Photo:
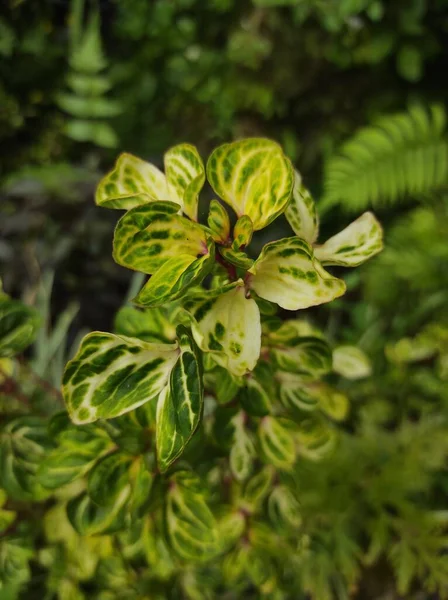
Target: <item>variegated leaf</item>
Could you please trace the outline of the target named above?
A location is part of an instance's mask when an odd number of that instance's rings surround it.
[[[250,269],[254,262],[245,252],[240,251],[233,248],[225,247],[219,247],[218,250],[222,257],[229,263],[239,268],[246,270]]]
[[[40,464],[51,447],[51,443],[48,436],[45,422],[41,418],[30,416],[22,416],[14,419],[5,425],[0,431],[0,485],[10,497],[19,500],[41,500],[49,494],[40,483],[37,477],[37,472]]]
[[[250,414],[256,416],[264,416],[270,413],[272,409],[276,395],[274,375],[273,371],[268,363],[260,361],[253,372],[247,375],[244,379],[244,386],[241,391],[240,396],[240,401],[245,410]]]
[[[233,428],[232,444],[229,459],[231,472],[238,481],[244,481],[251,473],[253,466],[253,462],[256,456],[254,443],[250,433],[245,426],[246,422],[246,415],[240,410],[231,420]]]
[[[155,273],[167,260],[180,255],[187,255],[194,258],[208,254],[207,237],[204,228],[177,214],[179,206],[172,202],[154,202],[130,209],[118,222],[115,230],[113,256],[117,263],[128,268],[150,274]]]
[[[314,201],[309,191],[303,185],[301,175],[295,170],[293,192],[291,201],[285,211],[285,215],[295,234],[300,238],[311,244],[315,242],[318,236],[319,222]]]
[[[113,170],[101,180],[96,190],[95,199],[96,204],[107,208],[127,210],[147,202],[170,199],[167,182],[165,175],[153,165],[127,153],[123,153],[119,156]]]
[[[162,472],[166,471],[170,464],[179,457],[198,426],[202,415],[203,405],[203,390],[201,360],[196,345],[184,327],[178,326],[178,339],[180,354],[170,376],[170,382],[160,395],[157,406],[157,423],[156,430],[157,458],[159,467]]]
[[[261,505],[268,494],[274,477],[274,471],[271,465],[267,465],[261,469],[253,476],[248,480],[244,487],[239,503],[244,510],[250,513],[255,512]]]
[[[95,426],[89,425],[79,428],[72,424],[66,413],[59,413],[53,417],[49,427],[52,438],[57,445],[47,453],[39,465],[37,473],[39,483],[48,489],[56,489],[65,485],[86,474],[100,457],[114,446],[107,434]],[[57,427],[58,431],[52,434]]]
[[[294,463],[296,458],[295,429],[294,424],[289,420],[270,416],[266,416],[261,420],[258,431],[258,437],[263,455],[267,462],[282,470],[290,470]]]
[[[331,427],[329,423],[320,418],[314,414],[312,418],[308,418],[300,423],[300,427],[297,432],[297,438],[299,445],[298,449],[300,454],[312,460],[318,461],[325,457],[328,453],[332,451],[334,447],[336,439],[336,435],[335,430]]]
[[[120,451],[116,451],[106,456],[99,460],[89,474],[87,491],[89,496],[94,503],[100,506],[108,506],[114,503],[124,488],[129,487],[129,472],[132,462],[132,457]]]
[[[298,501],[294,496],[291,490],[286,485],[279,485],[274,488],[268,500],[268,511],[270,518],[277,528],[294,529],[298,529],[302,523],[301,507]]]
[[[343,345],[334,349],[333,354],[333,370],[344,377],[353,380],[368,377],[372,371],[369,359],[363,351],[355,346]]]
[[[193,286],[200,283],[210,272],[214,264],[214,242],[210,239],[207,244],[207,254],[197,259],[189,254],[180,254],[169,259],[161,266],[145,285],[133,301],[137,304],[146,307],[157,307],[173,301],[183,296],[188,289]]]
[[[320,387],[319,406],[322,412],[335,421],[343,421],[347,416],[349,409],[349,402],[347,396],[325,383],[321,383]]]
[[[233,376],[226,369],[214,365],[213,370],[205,374],[204,378],[205,386],[213,392],[216,397],[218,404],[226,404],[235,398],[242,384],[241,379]],[[205,354],[204,357],[210,357],[210,354]]]
[[[239,250],[242,247],[246,247],[250,242],[252,238],[253,232],[253,224],[249,216],[243,214],[237,221],[234,227],[233,233],[234,241],[232,246]]]
[[[181,205],[184,213],[193,220],[197,222],[198,196],[205,182],[205,171],[203,162],[196,148],[189,144],[184,143],[173,147],[164,154],[164,161],[166,178],[168,183],[169,195],[168,199],[173,200]]]
[[[31,308],[18,301],[10,299],[7,295],[0,296],[0,357],[11,357],[21,352],[32,343],[37,333],[41,320],[37,312]]]
[[[241,279],[219,290],[213,290],[200,301],[193,301],[185,306],[193,318],[193,325],[192,330],[198,346],[205,352],[210,352],[215,361],[236,376],[240,376],[253,369],[259,357],[261,344],[261,328],[259,311],[255,301],[246,297],[244,283]]]
[[[100,332],[93,332],[85,337],[76,356],[67,364],[63,379],[63,394],[71,419],[77,424],[89,423],[101,418],[113,418],[131,410],[156,397],[165,386],[179,353],[177,344],[156,344],[143,342],[137,339]]]
[[[206,502],[204,493],[198,476],[189,471],[178,471],[170,479],[170,484],[166,498],[166,517],[167,529],[170,543],[173,549],[181,558],[194,561],[207,560],[216,551],[218,543],[218,528],[217,523]]]
[[[383,247],[383,234],[381,226],[375,217],[371,212],[366,212],[339,233],[327,240],[324,244],[315,247],[315,257],[325,265],[338,265],[348,267],[355,267],[363,263],[381,251]]]
[[[313,411],[318,407],[320,395],[320,391],[319,387],[320,383],[305,375],[300,375],[293,373],[278,371],[276,377],[280,383],[280,398],[283,405],[286,409],[292,412]]]
[[[323,338],[309,336],[311,337],[298,337],[291,339],[287,345],[276,345],[270,348],[270,356],[275,366],[280,370],[295,373],[306,373],[315,376],[321,376],[330,372],[332,367],[332,353],[329,345]]]
[[[289,310],[295,310],[302,309],[328,302],[342,295],[345,291],[345,283],[341,280],[334,277],[324,270],[319,261],[315,259],[311,246],[306,242],[296,237],[291,237],[268,243],[264,247],[259,257],[249,271],[252,275],[249,281],[249,285],[260,297],[276,303],[283,308]]]
[[[87,493],[83,492],[78,496],[69,501],[67,508],[67,515],[71,524],[78,534],[82,536],[89,536],[101,533],[112,533],[120,529],[124,526],[124,522],[126,505],[131,493],[131,486],[127,485],[122,488],[111,504],[104,506],[100,506],[91,500]]]
[[[223,244],[226,243],[230,235],[230,221],[229,216],[226,210],[219,201],[214,199],[210,201],[209,212],[207,223],[212,232],[212,236],[215,241]]]
[[[246,526],[246,520],[244,515],[239,511],[227,511],[224,515],[220,516],[218,523],[218,534],[219,544],[221,548],[221,551],[228,551],[240,538],[243,534]]]
[[[290,199],[293,186],[293,171],[290,162],[284,155],[280,146],[271,140],[259,138],[250,138],[220,146],[211,154],[207,163],[207,177],[215,192],[228,204],[233,208],[239,217],[246,215],[250,217],[255,231],[265,227],[284,211]]]
[[[129,306],[124,306],[117,313],[114,320],[114,330],[116,334],[130,337],[134,337],[149,342],[159,342],[168,343],[174,341],[176,334],[176,329],[172,321],[172,312],[170,320],[167,311],[161,308],[141,309]]]

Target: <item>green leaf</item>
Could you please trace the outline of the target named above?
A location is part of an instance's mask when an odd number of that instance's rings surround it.
[[[268,243],[264,247],[259,257],[249,271],[251,275],[248,285],[261,297],[277,304],[286,310],[297,310],[331,301],[344,294],[346,287],[343,281],[332,276],[324,270],[319,261],[315,259],[311,246],[306,242],[296,237],[291,237]]]
[[[301,175],[295,170],[294,185],[292,198],[286,210],[285,215],[296,236],[312,244],[316,241],[318,235],[319,225],[318,217],[314,201],[309,191],[303,186]]]
[[[320,395],[320,382],[317,382],[308,375],[300,375],[293,373],[278,371],[275,375],[280,383],[280,399],[285,408],[293,412],[312,411],[318,407]]]
[[[274,364],[279,370],[294,373],[302,373],[310,374],[316,377],[330,373],[332,366],[332,354],[331,349],[327,342],[322,338],[309,336],[292,338],[287,345],[276,345],[270,348],[270,355]]]
[[[253,466],[253,462],[256,456],[255,446],[251,435],[246,426],[246,416],[244,412],[240,411],[232,418],[231,422],[233,429],[232,442],[229,459],[230,463],[230,469],[234,477],[239,481],[244,481],[251,473]]]
[[[277,529],[294,530],[298,529],[302,523],[301,509],[300,504],[288,487],[284,485],[277,485],[269,496],[268,505],[268,510],[269,516]]]
[[[239,251],[233,248],[223,247],[219,247],[219,252],[224,259],[229,263],[239,268],[246,270],[250,269],[254,262],[245,252]]]
[[[245,485],[240,500],[240,504],[243,509],[250,513],[255,512],[260,507],[270,491],[274,475],[274,469],[269,465],[259,470],[256,474],[249,479]]]
[[[339,391],[324,383],[321,383],[320,387],[319,406],[322,412],[323,412],[329,417],[337,421],[341,421],[346,418],[349,410],[349,402],[347,396]]]
[[[184,213],[193,220],[197,222],[198,199],[198,195],[204,184],[205,180],[205,171],[203,163],[196,148],[189,144],[184,143],[173,147],[164,155],[164,161],[166,177],[168,184],[169,196],[165,197],[160,197],[159,199],[169,199],[179,203],[182,207]]]
[[[235,398],[242,384],[239,378],[234,377],[224,368],[216,366],[213,370],[205,375],[205,385],[214,393],[219,404],[226,404]]]
[[[203,352],[210,352],[214,360],[233,375],[240,376],[253,369],[259,357],[261,344],[261,328],[259,311],[255,301],[246,297],[244,283],[241,279],[219,290],[214,290],[205,295],[203,300],[189,302],[186,306],[193,319],[192,329],[195,340]]]
[[[215,241],[223,244],[226,243],[230,235],[230,221],[229,216],[226,210],[218,200],[214,199],[210,201],[209,213],[207,221],[208,225],[212,232],[212,236]]]
[[[294,425],[290,420],[269,416],[265,416],[261,421],[258,430],[258,437],[263,455],[267,462],[282,470],[287,470],[291,469],[296,459],[296,446],[294,436],[295,430]]]
[[[28,346],[32,343],[36,335],[41,319],[36,311],[20,302],[10,299],[5,294],[0,297],[0,357],[10,357],[20,353]]]
[[[170,543],[174,551],[182,558],[186,560],[209,560],[217,548],[218,540],[217,535],[218,529],[216,521],[207,504],[200,480],[194,473],[187,471],[178,471],[170,479],[170,484],[166,499],[166,517],[167,529]]]
[[[369,359],[363,351],[355,346],[343,345],[334,349],[333,354],[333,370],[340,375],[348,379],[354,380],[367,377],[373,373]]]
[[[254,371],[246,376],[244,380],[244,386],[241,391],[240,396],[240,401],[245,410],[250,414],[256,416],[264,416],[270,413],[272,409],[273,403],[276,393],[274,382],[274,374],[269,364],[265,362],[258,362]]]
[[[64,374],[62,391],[71,419],[78,424],[89,423],[101,418],[113,418],[129,411],[156,397],[165,386],[179,353],[177,344],[158,344],[148,343],[132,338],[99,332],[94,332],[84,337],[77,355],[67,364]]]
[[[265,227],[284,211],[290,199],[293,185],[293,172],[290,162],[283,154],[280,146],[271,140],[259,138],[250,138],[220,146],[211,154],[207,163],[207,177],[214,191],[228,204],[233,208],[239,217],[246,215],[251,219],[255,231]]]
[[[177,214],[178,205],[171,202],[154,202],[130,210],[119,220],[115,231],[113,257],[117,263],[128,268],[150,274],[154,274],[136,298],[136,302],[153,306],[178,297],[190,286],[200,281],[209,271],[213,265],[214,243],[207,235],[204,228]]]
[[[123,487],[112,503],[105,506],[100,506],[94,503],[86,492],[83,492],[78,496],[70,500],[67,506],[67,515],[71,524],[78,534],[82,536],[89,536],[102,533],[112,533],[118,530],[124,526],[125,508],[131,492],[131,487],[128,485]]]
[[[86,474],[99,458],[112,447],[112,443],[106,434],[95,426],[88,425],[81,428],[72,425],[66,413],[55,415],[50,424],[50,434],[55,427],[62,428],[53,438],[57,446],[46,454],[39,466],[37,474],[39,483],[48,489],[56,489],[65,485]],[[61,425],[55,423],[62,421]]]
[[[129,484],[129,470],[132,463],[132,457],[119,451],[117,451],[104,457],[97,462],[94,468],[89,472],[87,492],[90,498],[96,504],[100,506],[108,506],[115,503],[120,494]]]
[[[400,75],[409,82],[416,83],[422,78],[424,65],[423,60],[422,52],[416,45],[406,44],[399,49],[397,56],[397,69]]]
[[[363,263],[378,253],[383,249],[383,234],[381,226],[375,217],[371,212],[366,212],[339,233],[329,239],[322,245],[316,246],[314,250],[316,258],[325,265],[338,265],[348,267],[354,267]]]
[[[120,309],[116,315],[114,321],[114,329],[116,334],[129,337],[134,337],[149,342],[159,342],[168,343],[174,341],[176,334],[175,327],[165,311],[160,308],[142,309],[126,306]]]
[[[247,215],[242,215],[237,221],[234,227],[233,233],[234,241],[232,245],[234,248],[238,249],[242,247],[246,247],[250,242],[252,238],[253,232],[253,224],[251,220]]]
[[[210,272],[214,264],[214,243],[210,238],[207,243],[207,249],[208,253],[197,259],[189,255],[183,254],[170,258],[152,276],[133,301],[138,304],[147,307],[156,307],[173,301],[184,295],[188,288],[201,282]]]
[[[159,468],[163,472],[179,457],[198,426],[202,415],[204,390],[203,389],[201,359],[197,347],[187,331],[182,325],[178,327],[178,336],[180,353],[176,363],[171,373],[169,386],[164,389],[160,395],[157,407],[157,427],[156,432],[157,457]]]
[[[97,205],[115,209],[130,209],[141,204],[157,200],[169,200],[168,185],[164,174],[154,166],[128,153],[123,153],[119,157],[113,170],[100,181],[95,194],[95,201]]]
[[[41,500],[49,494],[40,484],[37,478],[37,472],[40,465],[51,445],[48,436],[45,422],[38,417],[28,416],[24,416],[13,419],[0,430],[0,485],[10,497],[19,500]]]
[[[300,423],[300,427],[297,431],[298,449],[300,454],[312,460],[316,461],[320,460],[329,454],[334,448],[336,440],[334,429],[325,421],[321,418],[315,417],[304,420]]]

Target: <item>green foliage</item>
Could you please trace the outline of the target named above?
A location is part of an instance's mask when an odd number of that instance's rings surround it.
[[[441,106],[433,106],[428,109],[416,105],[407,112],[380,119],[376,125],[362,129],[343,145],[338,153],[327,162],[325,178],[325,195],[322,202],[324,209],[339,204],[348,211],[359,211],[370,205],[393,204],[406,197],[416,198],[429,195],[446,186],[448,175],[448,144],[445,131],[445,112]]]

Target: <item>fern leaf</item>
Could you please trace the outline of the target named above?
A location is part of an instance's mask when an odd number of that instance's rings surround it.
[[[339,204],[348,212],[365,210],[370,205],[378,206],[395,203],[409,197],[416,198],[434,192],[448,183],[448,142],[445,132],[446,119],[444,109],[437,104],[429,107],[415,106],[406,112],[380,118],[374,125],[360,129],[353,137],[344,144],[336,155],[329,159],[325,169],[325,194],[320,206],[324,210]]]

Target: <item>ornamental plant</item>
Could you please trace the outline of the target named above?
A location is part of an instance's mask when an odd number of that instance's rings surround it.
[[[48,546],[39,555],[40,564],[50,571],[49,590],[79,598],[217,598],[230,590],[239,597],[293,598],[298,567],[311,542],[303,529],[296,465],[305,461],[312,465],[329,454],[337,442],[338,423],[348,414],[348,399],[338,388],[336,375],[356,379],[369,374],[369,363],[361,351],[351,345],[332,348],[321,331],[310,321],[283,311],[297,311],[331,301],[345,294],[345,282],[326,270],[327,266],[355,267],[382,250],[382,229],[369,211],[321,245],[317,243],[319,223],[314,201],[278,144],[266,139],[246,139],[218,147],[209,157],[206,169],[196,149],[187,143],[175,146],[164,155],[164,174],[153,165],[125,153],[97,187],[96,204],[126,211],[119,220],[114,233],[113,256],[117,264],[150,276],[132,302],[117,313],[113,333],[96,331],[86,335],[64,372],[62,394],[68,412],[58,412],[49,420],[25,415],[8,420],[0,448],[4,469],[0,481],[7,497],[44,502],[43,518]],[[265,244],[257,258],[247,253],[254,233],[267,227],[283,213],[295,234]],[[218,199],[211,200],[206,224],[198,221],[198,197],[207,179]],[[27,553],[11,561],[26,573]],[[0,341],[11,322],[0,317]],[[22,350],[7,345],[6,357]]]

